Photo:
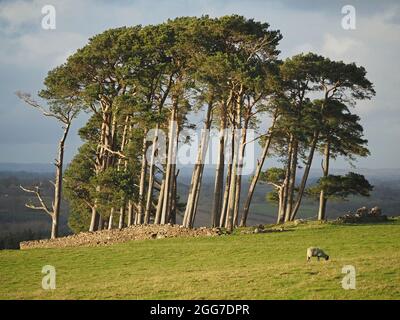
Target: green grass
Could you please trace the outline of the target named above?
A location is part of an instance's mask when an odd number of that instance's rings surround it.
[[[88,248],[40,249],[24,251],[0,251],[0,298],[5,299],[212,299],[400,299],[400,219],[389,223],[373,225],[343,225],[311,223],[287,228],[292,231],[260,234],[237,234],[215,238],[189,238],[136,241],[104,247]],[[41,289],[41,267],[48,264],[55,266],[57,273],[57,288],[51,292]],[[357,273],[356,290],[344,290],[341,285],[343,265],[354,265]],[[331,260],[307,263],[305,255],[308,246],[320,246],[331,256]]]

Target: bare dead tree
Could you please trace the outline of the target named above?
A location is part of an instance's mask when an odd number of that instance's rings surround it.
[[[39,186],[34,187],[34,189],[29,189],[21,187],[21,189],[27,192],[35,194],[40,204],[41,205],[37,206],[30,204],[25,204],[28,208],[36,210],[42,210],[51,216],[52,220],[51,238],[53,239],[58,236],[58,226],[60,211],[62,192],[63,166],[65,141],[66,141],[72,121],[77,115],[79,111],[79,108],[74,100],[65,101],[61,105],[59,100],[56,105],[52,105],[47,108],[43,107],[39,103],[35,101],[29,93],[24,93],[19,91],[15,94],[22,100],[30,106],[40,111],[45,116],[54,118],[61,123],[63,132],[58,144],[58,150],[57,157],[54,164],[56,168],[55,179],[54,183],[52,183],[54,187],[54,199],[50,208],[46,205],[40,192]]]

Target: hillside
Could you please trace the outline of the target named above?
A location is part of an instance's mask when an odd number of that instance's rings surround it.
[[[285,227],[289,231],[257,234],[243,234],[240,229],[233,235],[216,237],[178,238],[135,241],[101,247],[88,247],[53,249],[35,249],[24,251],[0,250],[0,299],[7,299],[181,299],[400,299],[400,219],[388,223],[372,225],[343,225],[310,223]],[[46,291],[41,288],[42,268],[45,264],[55,266],[57,273],[57,288],[53,291]],[[357,273],[356,290],[344,290],[340,284],[344,275],[341,271],[344,265],[354,265]],[[306,262],[306,248],[310,246],[320,246],[331,256],[331,260]]]
[[[42,184],[43,192],[48,203],[51,203],[52,186],[48,181],[53,178],[53,173],[43,173],[36,171],[34,166],[27,165],[9,164],[0,164],[0,249],[8,248],[12,249],[17,248],[20,241],[49,238],[51,222],[48,216],[44,212],[27,209],[24,205],[32,199],[31,195],[26,193],[20,189],[20,185],[28,187],[38,183]],[[334,219],[348,211],[353,211],[363,206],[372,207],[379,206],[387,216],[398,216],[400,184],[399,170],[382,169],[378,170],[369,169],[364,171],[359,169],[358,172],[364,173],[375,187],[370,197],[352,197],[347,201],[329,201],[328,206],[328,219]],[[248,225],[256,225],[262,223],[275,223],[277,207],[265,200],[266,194],[272,190],[269,185],[260,183],[255,191],[248,221]],[[198,211],[195,223],[196,227],[210,225],[210,214],[214,190],[215,168],[208,168],[205,172],[202,185]],[[192,167],[183,167],[180,176],[182,180],[178,185],[178,192],[180,196],[180,201],[186,202],[191,176]],[[304,218],[315,217],[318,210],[318,201],[305,198],[299,211],[298,218]],[[64,201],[62,207],[60,219],[60,236],[69,235],[71,231],[68,226],[68,202]],[[242,200],[247,196],[249,178],[245,177],[242,182]],[[311,171],[310,182],[315,181],[320,175],[320,169],[316,172]],[[45,168],[45,164],[37,164],[36,166]],[[22,167],[30,172],[18,171]],[[7,168],[11,171],[1,171],[2,168]],[[240,201],[242,206],[244,201]],[[179,222],[182,217],[178,217]]]

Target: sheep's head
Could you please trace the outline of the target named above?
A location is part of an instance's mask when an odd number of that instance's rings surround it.
[[[325,258],[325,260],[329,260],[329,257],[328,254]]]

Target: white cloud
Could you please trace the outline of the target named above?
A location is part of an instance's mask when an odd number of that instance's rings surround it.
[[[0,58],[3,63],[10,65],[28,66],[33,64],[36,66],[44,66],[53,67],[65,61],[66,57],[75,50],[83,45],[87,41],[86,37],[75,33],[46,31],[44,30],[38,33],[28,34],[24,34],[17,38],[8,40],[5,46],[0,49]]]
[[[39,24],[41,20],[41,9],[45,2],[41,0],[35,0],[30,2],[21,0],[15,1],[7,1],[0,3],[0,20],[4,25],[3,33],[10,34],[20,31],[20,27],[31,25],[36,23]]]
[[[315,52],[315,48],[312,44],[308,43],[304,43],[304,44],[299,45],[293,48],[293,50],[291,50],[291,55],[294,55],[302,53]]]
[[[48,69],[57,65],[65,61],[66,57],[82,45],[87,41],[87,36],[76,30],[71,31],[66,28],[58,28],[55,30],[45,30],[41,28],[41,21],[44,16],[41,11],[43,6],[49,4],[49,0],[38,0],[28,1],[19,0],[0,2],[0,23],[2,27],[0,34],[0,60],[2,64],[10,65],[42,67]],[[61,20],[57,13],[67,12],[74,14],[72,9],[77,8],[77,1],[70,1],[52,0],[50,3],[56,7],[56,21]]]
[[[335,36],[329,33],[324,35],[324,38],[322,48],[322,53],[327,56],[333,59],[341,60],[345,60],[349,57],[349,53],[353,53],[356,51],[363,49],[363,43],[359,40],[353,38],[347,37],[341,37]]]

